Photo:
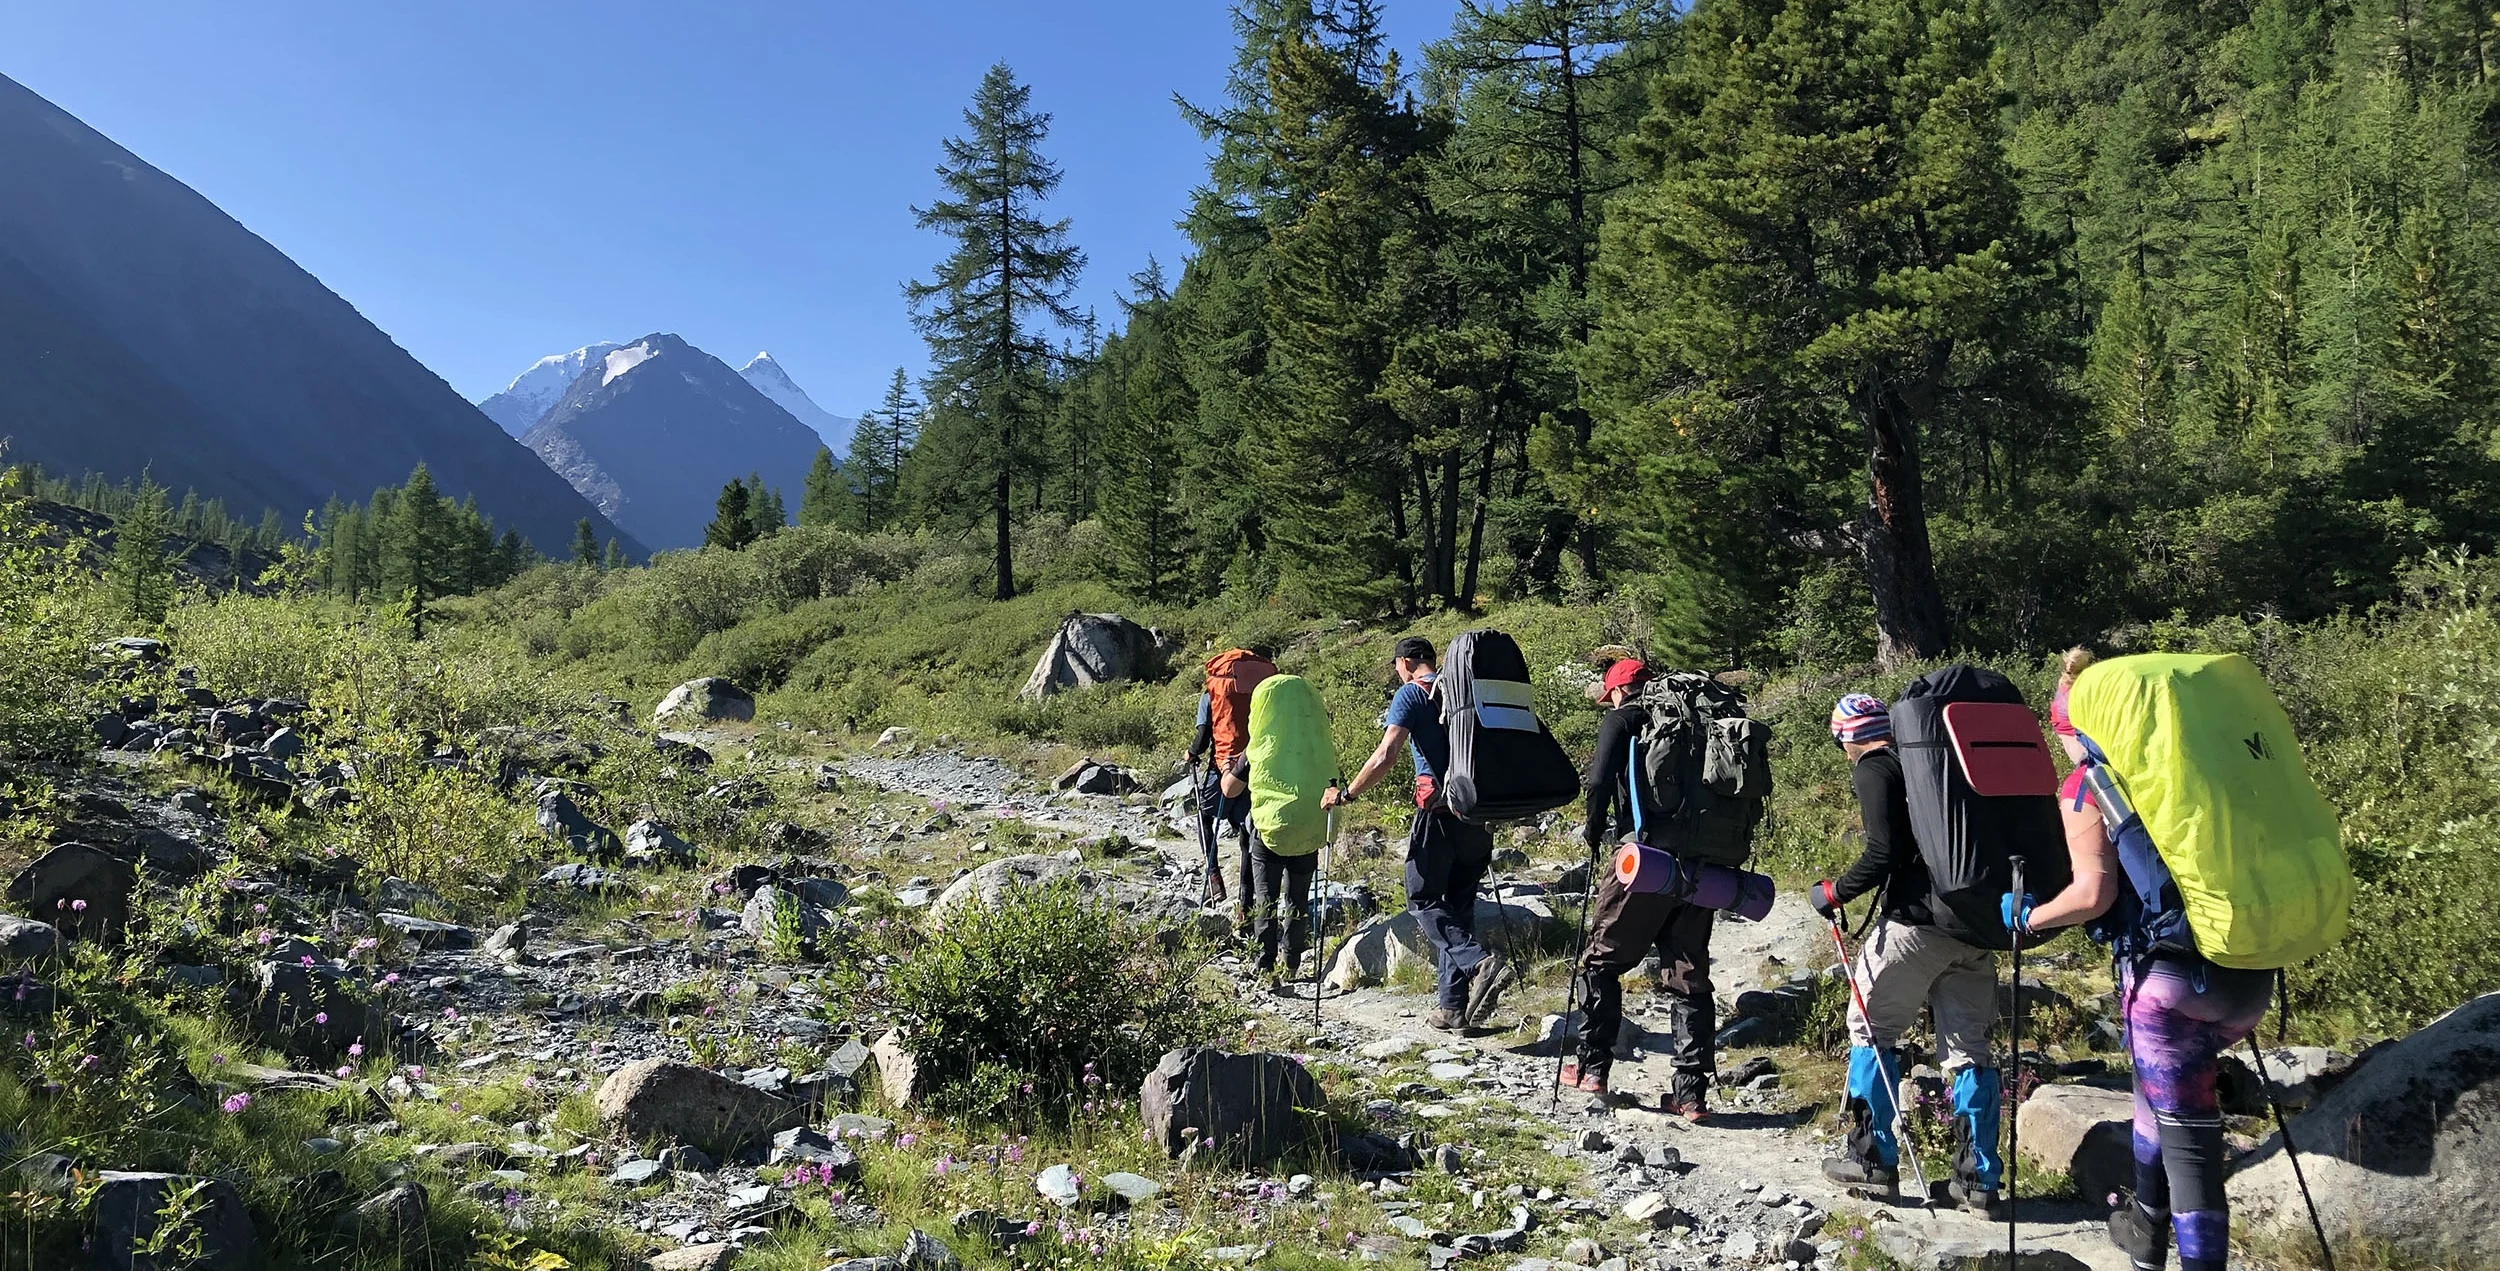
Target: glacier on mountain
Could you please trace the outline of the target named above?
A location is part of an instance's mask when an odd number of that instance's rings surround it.
[[[568,353],[554,354],[540,359],[511,381],[507,388],[477,404],[479,408],[508,433],[518,438],[558,403],[576,378],[591,364],[623,346],[618,342],[595,342]]]
[[[769,399],[816,432],[838,461],[846,452],[857,420],[831,414],[816,403],[789,376],[768,352],[760,352],[740,370],[741,376]]]

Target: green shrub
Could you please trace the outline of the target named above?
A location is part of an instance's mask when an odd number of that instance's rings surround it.
[[[942,930],[924,932],[900,921],[871,924],[858,935],[861,947],[837,958],[850,972],[859,1001],[901,1030],[940,1106],[991,1117],[1026,1113],[1055,1121],[1110,1090],[1126,1097],[1167,1050],[1220,1037],[1232,1027],[1238,1013],[1228,997],[1200,982],[1203,957],[1184,949],[1178,956],[1158,932],[1063,883],[1007,892],[995,906],[971,905],[954,913]],[[873,959],[883,965],[881,977],[863,974]]]

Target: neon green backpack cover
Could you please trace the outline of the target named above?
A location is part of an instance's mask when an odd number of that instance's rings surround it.
[[[1279,855],[1298,856],[1316,853],[1325,844],[1327,819],[1321,798],[1338,771],[1327,714],[1316,688],[1302,677],[1278,674],[1261,681],[1252,695],[1248,747],[1251,819],[1264,846]]]
[[[2219,966],[2273,970],[2303,961],[2338,943],[2346,933],[2354,885],[2341,845],[2337,814],[2308,776],[2290,721],[2257,668],[2241,655],[2144,654],[2116,658],[2087,667],[2069,695],[2069,713],[2077,730],[2099,750],[2170,874],[2199,953]]]

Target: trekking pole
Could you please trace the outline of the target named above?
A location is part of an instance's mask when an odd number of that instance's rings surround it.
[[[2301,1168],[2296,1147],[2280,1102],[2275,1098],[2272,1081],[2262,1052],[2252,1031],[2247,1040],[2264,1091],[2277,1123],[2296,1182],[2302,1195],[2326,1271],[2335,1271],[2335,1265],[2319,1213]]]
[[[2008,1076],[2015,1116],[2007,1119],[2007,1147],[2005,1163],[2005,1198],[2008,1232],[2008,1267],[2016,1266],[2018,1225],[2016,1187],[2019,1168],[2019,1111],[2022,1100],[2022,1054],[2020,1041],[2023,1010],[2022,988],[2023,906],[2025,898],[2025,857],[2016,855],[2009,857],[2015,920],[2008,924],[2011,948],[2012,980],[2012,1004],[2009,1037],[2010,1060]]]
[[[1597,871],[1602,855],[1601,847],[1591,845],[1574,946],[1574,954],[1567,985],[1566,1008],[1556,1030],[1555,1072],[1549,1111],[1559,1108],[1559,1095],[1565,1055],[1577,1041],[1579,1026],[1573,1017],[1581,978],[1580,962],[1584,956],[1589,916],[1597,881]]]
[[[1198,762],[1193,758],[1188,769],[1191,785],[1191,802],[1196,822],[1204,876],[1202,880],[1201,908],[1211,904],[1213,889],[1218,879],[1218,867],[1210,822],[1213,809],[1208,807],[1204,782]]]
[[[1901,1104],[1897,1081],[1886,1065],[1882,1046],[1873,1046],[1878,1076],[1884,1084],[1886,1101],[1892,1106],[1892,1121],[1900,1154],[1909,1159],[1923,1202],[1933,1197],[1914,1143],[1911,1138],[1905,1112]],[[1829,918],[1830,928],[1845,980],[1861,1017],[1867,1021],[1871,1041],[1873,1025],[1872,1015],[1857,982],[1846,945],[1841,917],[1836,910]]]
[[[1327,856],[1335,841],[1336,810],[1332,808],[1325,812],[1325,839],[1315,859],[1310,901],[1312,936],[1313,980],[1313,1030],[1316,1035],[1322,1029],[1322,1004],[1326,988],[1325,911],[1324,879]]]

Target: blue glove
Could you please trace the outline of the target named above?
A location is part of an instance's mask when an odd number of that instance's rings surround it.
[[[2009,930],[2027,936],[2033,934],[2030,925],[2032,911],[2036,906],[2036,900],[2031,894],[2025,893],[2018,903],[2016,897],[2010,892],[2002,895],[2000,905],[2001,920]]]

